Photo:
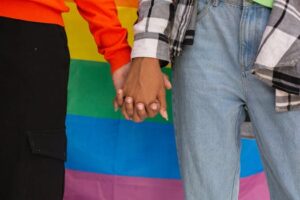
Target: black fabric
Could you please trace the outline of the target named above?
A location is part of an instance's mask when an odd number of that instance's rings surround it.
[[[56,25],[28,22],[0,17],[0,200],[60,200],[63,198],[64,180],[64,163],[66,152],[66,145],[65,122],[67,95],[67,87],[69,68],[69,55],[66,37],[63,27]]]

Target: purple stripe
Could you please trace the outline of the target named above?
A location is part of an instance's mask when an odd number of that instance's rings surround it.
[[[177,180],[167,179],[145,178],[120,176],[107,175],[83,172],[71,170],[67,170],[66,175],[65,195],[64,200],[129,200],[141,200],[139,199],[148,200],[183,200],[183,190],[181,181]],[[269,196],[268,189],[264,173],[260,173],[246,178],[241,178],[239,200],[270,200]]]
[[[240,182],[240,188],[239,199],[242,200],[268,200],[270,199],[268,187],[265,175],[264,173],[260,173],[244,178],[242,178]]]

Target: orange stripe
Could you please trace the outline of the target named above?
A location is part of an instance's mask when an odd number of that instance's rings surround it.
[[[115,0],[115,1],[117,5],[118,6],[127,7],[131,7],[136,8],[138,5],[138,0]],[[67,2],[74,2],[74,0],[64,0]]]

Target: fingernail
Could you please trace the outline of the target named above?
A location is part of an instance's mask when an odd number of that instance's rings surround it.
[[[116,101],[113,102],[114,111],[117,112],[119,107]]]
[[[156,103],[154,103],[151,105],[151,109],[156,110],[158,109],[158,107]]]
[[[131,99],[133,98],[127,97],[126,100],[127,103],[132,103],[133,100]]]
[[[120,94],[122,93],[122,89],[118,89],[117,93]]]
[[[163,111],[162,110],[161,115],[166,121],[168,121],[168,116],[167,111]]]
[[[138,110],[143,110],[144,109],[144,105],[142,104],[138,104],[137,106]]]

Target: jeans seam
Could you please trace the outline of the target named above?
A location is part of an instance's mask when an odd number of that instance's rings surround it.
[[[177,162],[179,169],[179,174],[181,179],[183,179],[183,173],[182,169],[183,161],[181,158],[182,151],[179,146],[179,140],[183,141],[182,140],[181,136],[179,134],[178,127],[175,122],[175,121],[177,118],[177,112],[175,108],[176,107],[178,107],[178,103],[175,96],[177,92],[176,91],[178,87],[179,86],[175,86],[175,80],[176,74],[174,66],[173,65],[172,72],[172,81],[173,85],[172,92],[172,108],[174,133],[175,142],[177,159],[178,159]],[[185,188],[185,184],[183,184],[184,190]],[[176,82],[178,82],[177,80]],[[185,193],[184,195],[186,195]]]
[[[238,137],[240,133],[239,128],[240,118],[242,115],[243,110],[241,109],[238,114],[236,121],[235,128],[235,135],[236,139],[235,144],[236,142],[236,147],[238,147],[239,149],[240,146],[237,139],[238,139]]]
[[[243,43],[245,39],[244,35],[244,31],[243,30],[245,29],[244,22],[244,11],[245,13],[244,8],[241,13],[240,22],[239,31],[240,29],[239,38],[239,62],[242,74],[245,70],[244,59],[244,50]]]
[[[240,118],[242,115],[242,109],[241,109],[238,114],[235,125],[235,136],[236,140],[235,141],[237,149],[238,149],[240,149],[240,145],[238,143],[239,128]],[[235,185],[236,187],[236,182],[237,172],[238,172],[240,167],[239,164],[240,156],[239,156],[238,157],[238,158],[236,162],[236,167],[234,175],[233,182],[232,186],[231,195],[230,199],[233,200],[233,196]],[[238,150],[237,154],[239,155],[240,152],[238,151],[240,150]]]
[[[175,97],[176,92],[176,88],[177,88],[174,83],[175,82],[175,78],[176,74],[175,76],[174,65],[172,69],[172,74],[173,86],[174,86],[172,90],[172,108],[173,120],[174,134],[176,145],[176,152],[178,159],[178,163],[180,166],[181,161],[179,153],[178,144],[178,139],[179,139],[177,128],[175,121],[176,118],[177,120],[177,113],[175,108],[177,104],[177,102]]]
[[[235,170],[235,175],[234,176],[232,188],[231,195],[230,199],[233,200],[235,199],[233,199],[234,189],[236,185],[236,178],[238,173],[237,173],[239,170],[239,158],[237,161],[237,166]]]
[[[261,157],[263,162],[262,161],[263,167],[269,167],[267,168],[271,169],[269,166],[267,159],[268,160],[265,156],[264,152],[263,154],[262,146],[260,142],[261,140],[259,139],[260,137],[259,131],[256,126],[256,122],[254,121],[256,121],[253,116],[254,111],[252,111],[249,109],[248,108],[248,112],[252,125],[252,126],[256,133],[255,135],[256,139],[256,143],[257,143],[259,149],[259,153]],[[273,174],[274,173],[270,171],[272,170],[268,170],[268,174],[269,173]],[[264,170],[265,172],[265,169]]]
[[[263,169],[266,175],[266,178],[268,179],[268,176],[266,173],[266,168],[268,172],[268,174],[272,174],[275,178],[277,176],[273,175],[275,174],[270,166],[270,161],[265,157],[265,153],[263,151],[262,145],[263,146],[260,142],[261,141],[260,138],[259,130],[256,126],[256,121],[254,117],[251,117],[254,112],[255,111],[250,111],[250,109],[248,109],[250,119],[253,124],[253,128],[256,132],[256,142],[259,148],[259,152],[263,162],[262,162],[264,169]],[[268,180],[267,181],[268,185],[269,184]],[[285,195],[287,195],[286,192]],[[281,186],[280,184],[279,186]]]

